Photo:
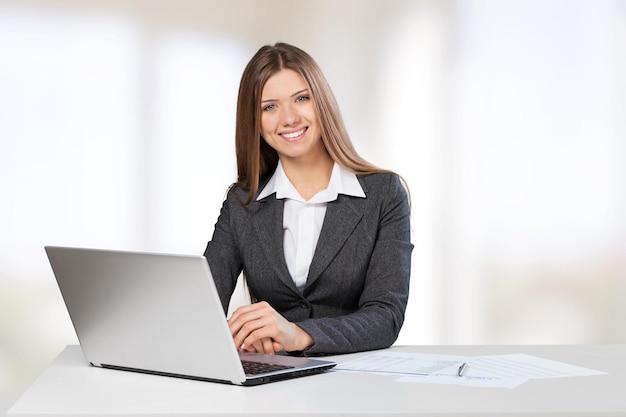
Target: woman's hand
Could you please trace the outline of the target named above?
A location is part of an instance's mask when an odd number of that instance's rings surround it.
[[[313,345],[314,341],[308,333],[294,323],[290,322],[277,312],[266,302],[259,302],[237,308],[228,321],[229,327],[236,346],[241,350],[250,352],[267,353],[272,354],[281,350],[290,351],[298,351],[303,350]]]

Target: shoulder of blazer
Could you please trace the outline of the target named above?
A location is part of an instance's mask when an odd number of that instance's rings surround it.
[[[235,200],[241,202],[243,207],[245,207],[243,203],[248,199],[249,194],[249,190],[244,189],[237,185],[236,181],[235,183],[231,183],[227,191],[226,199]],[[271,178],[271,174],[260,179],[258,189],[254,199],[250,205],[252,205],[256,200],[256,199],[265,187]]]
[[[249,191],[239,187],[235,182],[228,187],[226,198],[227,203],[231,205],[244,211],[254,212],[258,209],[260,203],[255,200],[246,205],[245,203],[249,196]],[[257,197],[265,185],[267,181],[265,181],[259,185],[259,190],[257,193]]]
[[[389,187],[394,188],[401,184],[400,177],[396,174],[392,172],[385,172],[381,173],[363,174],[358,174],[357,178],[363,189],[363,190],[367,196],[369,191],[377,191],[383,188]]]

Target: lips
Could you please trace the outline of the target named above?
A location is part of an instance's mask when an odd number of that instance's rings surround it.
[[[296,131],[291,132],[287,133],[282,133],[279,135],[288,141],[294,141],[298,139],[302,136],[303,136],[307,129],[308,128],[303,128]]]

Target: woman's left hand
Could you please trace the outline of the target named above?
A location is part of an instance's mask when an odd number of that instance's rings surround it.
[[[229,327],[236,346],[243,351],[273,354],[281,350],[290,351],[299,351],[310,347],[314,342],[310,335],[294,323],[290,322],[277,312],[266,302],[259,302],[237,308],[228,321]]]

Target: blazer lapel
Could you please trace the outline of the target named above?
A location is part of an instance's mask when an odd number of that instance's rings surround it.
[[[327,267],[334,258],[351,234],[364,215],[365,199],[363,198],[345,196],[340,194],[335,201],[328,203],[324,221],[313,259],[310,267],[307,282],[307,286],[314,282]]]
[[[259,237],[260,242],[266,254],[267,261],[275,271],[280,280],[299,294],[289,272],[285,261],[283,243],[283,219],[284,201],[276,199],[274,194],[267,197],[259,202],[259,209],[253,218],[254,227]]]

